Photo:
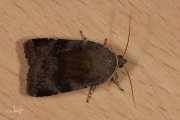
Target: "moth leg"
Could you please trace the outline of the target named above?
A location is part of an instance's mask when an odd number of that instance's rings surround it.
[[[107,41],[108,41],[105,37],[104,44],[106,47],[107,45]]]
[[[119,87],[121,91],[123,91],[125,90],[121,88],[118,81],[118,74],[116,72],[115,74],[112,78],[111,80],[114,82],[112,83],[114,83]]]
[[[92,94],[96,88],[96,86],[91,86],[87,97],[86,102],[89,102],[89,98],[90,99]]]
[[[83,35],[82,31],[80,31],[80,34],[82,38],[84,41],[88,41],[86,37]]]

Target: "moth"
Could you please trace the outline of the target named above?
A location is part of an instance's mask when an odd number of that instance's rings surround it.
[[[129,28],[129,33],[127,45],[123,55],[116,54],[113,50],[108,47],[106,38],[103,45],[95,42],[89,41],[83,34],[81,30],[80,33],[82,40],[57,39],[49,38],[42,38],[32,39],[25,42],[24,45],[25,56],[28,62],[29,67],[29,71],[27,75],[27,93],[32,96],[38,97],[45,96],[49,96],[57,94],[76,90],[84,88],[90,87],[89,94],[88,92],[87,103],[96,87],[109,80],[113,81],[119,88],[123,91],[118,82],[118,78],[117,69],[124,67],[128,74],[132,89],[132,83],[128,72],[124,64],[128,61],[124,57],[126,52],[129,41],[130,33],[130,29],[131,17],[130,15]],[[132,96],[133,94],[133,88],[132,90]]]

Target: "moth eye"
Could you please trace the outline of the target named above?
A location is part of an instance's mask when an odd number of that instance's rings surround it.
[[[123,66],[124,65],[120,65],[119,68],[122,68]]]

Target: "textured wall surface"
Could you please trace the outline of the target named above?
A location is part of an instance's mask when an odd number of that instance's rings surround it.
[[[5,120],[93,120],[179,120],[180,116],[180,0],[85,0],[12,0],[0,0],[0,119]],[[120,85],[125,91],[121,92],[113,83],[109,81],[99,86],[94,93],[89,103],[85,102],[89,90],[88,88],[49,97],[45,97],[39,98],[31,97],[26,94],[26,77],[28,69],[27,63],[24,56],[23,45],[24,41],[34,38],[51,37],[56,38],[77,39],[81,39],[79,30],[82,30],[87,38],[93,41],[103,44],[105,38],[109,39],[108,46],[122,55],[126,45],[128,34],[128,27],[130,12],[132,9],[132,18],[130,42],[125,57],[128,61],[126,65],[132,79],[136,104],[136,108],[134,107],[131,95],[131,91],[128,76],[123,68],[118,71]]]

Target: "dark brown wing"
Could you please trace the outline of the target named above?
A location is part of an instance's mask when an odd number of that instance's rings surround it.
[[[87,41],[88,42],[77,40],[66,40],[62,39],[57,40],[49,39],[35,39],[30,42],[33,47],[33,51],[36,56],[34,60],[30,60],[30,62],[33,61],[30,65],[30,70],[29,74],[31,73],[32,69],[37,68],[38,70],[32,75],[28,76],[29,85],[35,81],[34,87],[28,87],[31,88],[36,89],[36,96],[41,96],[48,95],[48,90],[50,94],[55,94],[59,92],[65,92],[83,88],[94,85],[97,85],[107,80],[112,74],[115,70],[116,66],[117,66],[116,57],[110,50],[102,45],[93,42]],[[31,95],[31,93],[32,89],[28,91]],[[38,86],[40,86],[39,88],[38,90]]]

